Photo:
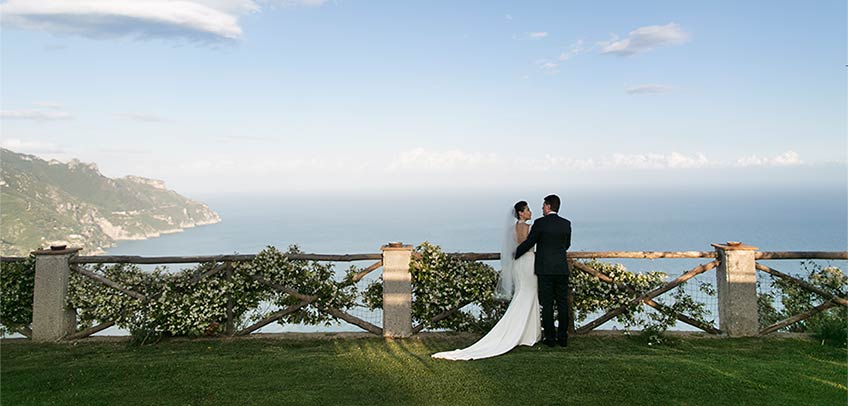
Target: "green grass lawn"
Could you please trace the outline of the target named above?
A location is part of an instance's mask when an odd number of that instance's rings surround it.
[[[80,342],[76,344],[37,344],[5,341],[0,346],[0,401],[4,405],[39,404],[87,405],[104,404],[292,404],[303,405],[447,404],[464,406],[482,404],[510,405],[515,404],[680,404],[735,405],[739,404],[844,405],[848,402],[848,351],[800,339],[737,339],[683,338],[668,346],[648,347],[639,339],[620,336],[585,336],[572,339],[569,348],[523,347],[493,359],[465,362],[434,360],[428,354],[469,345],[476,337],[465,335],[437,335],[389,342],[378,338],[319,340],[256,339],[226,340],[171,340],[144,347],[133,346],[125,342]]]

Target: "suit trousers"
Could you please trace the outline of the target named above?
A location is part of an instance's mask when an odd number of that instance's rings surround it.
[[[568,320],[570,313],[568,307],[567,299],[569,286],[569,275],[538,275],[538,287],[539,299],[542,309],[542,325],[544,332],[544,339],[548,341],[559,340],[566,340],[568,333]],[[554,325],[554,304],[556,304],[558,315],[558,331]]]

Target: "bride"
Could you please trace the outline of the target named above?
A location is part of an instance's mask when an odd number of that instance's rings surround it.
[[[526,201],[519,201],[510,212],[505,230],[505,237],[501,252],[502,269],[497,290],[498,295],[511,301],[502,319],[481,339],[467,348],[433,354],[431,357],[452,360],[471,360],[492,357],[506,353],[518,345],[532,346],[541,339],[541,325],[537,286],[537,278],[534,272],[534,254],[532,250],[515,261],[513,257],[516,247],[527,238],[530,226],[526,222],[533,216]]]

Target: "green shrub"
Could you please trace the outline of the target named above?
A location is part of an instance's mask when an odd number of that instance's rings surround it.
[[[6,335],[13,332],[26,332],[30,328],[32,321],[33,294],[35,275],[35,260],[34,256],[29,256],[24,261],[0,263],[0,334]]]
[[[757,281],[761,291],[758,295],[758,309],[760,316],[760,326],[765,327],[800,313],[805,312],[823,303],[826,299],[817,294],[803,288],[790,280],[769,275],[769,279]],[[823,342],[843,347],[848,346],[848,309],[842,306],[838,306],[816,314],[807,319],[782,328],[781,331],[802,332],[807,332],[818,338]],[[838,267],[830,266],[824,267],[813,261],[803,261],[801,267],[807,274],[797,277],[812,285],[840,297],[845,297],[848,292],[848,277]],[[765,286],[771,286],[771,291],[763,291]]]
[[[439,246],[426,242],[415,248],[410,265],[410,270],[412,281],[412,314],[413,324],[424,323],[425,328],[446,329],[461,331],[488,331],[500,318],[507,307],[494,299],[494,291],[497,280],[497,273],[491,266],[475,261],[464,261],[443,252]],[[364,294],[365,303],[372,309],[382,308],[382,277],[369,285]],[[429,322],[432,318],[447,310],[465,303],[475,303],[483,310],[475,314],[468,308],[461,309],[444,319],[434,323]]]
[[[639,303],[633,304],[631,300],[667,283],[668,274],[662,272],[652,271],[644,273],[631,273],[622,265],[592,260],[582,262],[605,274],[621,285],[607,283],[589,274],[576,269],[572,271],[571,281],[574,292],[574,306],[576,313],[576,322],[584,321],[590,314],[603,313],[626,305],[626,310],[614,319],[627,330],[639,329],[649,345],[660,344],[665,341],[664,334],[667,329],[675,325],[677,321],[676,314],[683,314],[706,324],[713,324],[715,320],[708,320],[710,313],[703,303],[697,301],[685,291],[686,283],[678,285],[671,293],[653,300],[664,305],[664,310],[649,309],[646,305]],[[702,283],[698,289],[708,297],[717,294],[711,284]],[[670,297],[671,302],[664,298]]]
[[[413,305],[413,323],[423,323],[428,328],[441,328],[462,331],[487,332],[503,315],[509,303],[494,299],[497,276],[497,272],[494,268],[478,262],[462,260],[444,253],[439,246],[425,242],[416,248],[410,266],[412,277]],[[664,332],[676,323],[675,313],[679,312],[709,324],[706,319],[709,314],[703,303],[696,302],[684,289],[684,285],[680,285],[672,295],[673,303],[668,305],[666,312],[649,312],[644,318],[645,306],[640,304],[629,304],[636,296],[625,288],[604,282],[589,274],[575,269],[572,273],[571,282],[574,293],[573,308],[577,315],[577,322],[584,321],[588,315],[628,305],[628,309],[615,319],[627,329],[637,327],[653,336],[654,343],[659,343]],[[592,260],[585,263],[629,287],[640,294],[664,285],[667,275],[660,272],[637,274],[629,272],[621,265]],[[382,282],[376,279],[364,292],[365,301],[372,309],[382,307]],[[437,323],[429,323],[430,318],[463,303],[474,303],[476,312],[466,308]],[[706,283],[700,287],[706,295],[715,295],[715,290]]]
[[[304,295],[317,297],[315,302],[280,319],[279,323],[327,324],[337,320],[322,309],[333,308],[346,310],[354,305],[359,292],[351,279],[358,269],[354,266],[348,269],[343,279],[337,280],[332,264],[287,258],[287,254],[302,254],[297,246],[291,246],[285,254],[270,246],[258,253],[253,261],[234,263],[230,279],[223,271],[192,283],[193,279],[219,265],[212,263],[200,264],[193,268],[172,272],[163,266],[147,272],[134,265],[89,265],[84,268],[145,296],[147,300],[139,300],[74,272],[71,276],[68,305],[77,311],[80,328],[88,327],[98,322],[114,321],[118,327],[128,329],[138,341],[145,342],[164,336],[196,336],[222,334],[225,328],[228,295],[232,297],[235,329],[240,329],[267,316],[271,310],[259,308],[262,303],[281,308],[300,303],[300,298],[276,290],[253,279],[259,277],[293,289]],[[503,315],[509,303],[494,299],[494,292],[498,274],[493,267],[477,261],[466,261],[444,253],[439,246],[425,242],[415,248],[410,267],[412,282],[412,318],[414,324],[422,324],[427,328],[487,332]],[[601,281],[593,276],[575,269],[571,278],[577,322],[584,321],[588,315],[628,305],[628,309],[616,318],[626,329],[640,328],[651,343],[661,343],[663,332],[676,322],[675,314],[679,312],[707,323],[708,311],[685,292],[682,285],[673,292],[666,312],[657,312],[629,302],[635,297],[628,289]],[[34,258],[29,258],[25,263],[3,264],[1,277],[3,292],[0,322],[8,329],[21,329],[31,324]],[[665,284],[666,275],[660,272],[630,273],[622,265],[593,261],[584,262],[640,294]],[[378,279],[370,284],[363,293],[365,303],[373,309],[382,307],[382,281]],[[435,316],[466,303],[474,305],[462,308],[438,322],[429,321]],[[716,294],[709,285],[701,285],[707,295]]]
[[[332,307],[344,310],[352,306],[358,292],[350,279],[356,269],[352,267],[344,280],[336,281],[332,264],[301,260],[289,260],[285,255],[302,253],[297,246],[293,246],[284,254],[271,246],[260,252],[253,261],[234,263],[231,277],[227,278],[225,270],[193,282],[193,279],[219,265],[214,263],[199,264],[195,267],[173,272],[166,267],[158,267],[152,271],[146,271],[133,264],[86,265],[81,268],[107,278],[127,289],[144,295],[146,300],[140,300],[75,272],[71,272],[67,305],[76,311],[80,328],[86,328],[100,322],[114,321],[117,327],[126,329],[141,343],[164,336],[195,336],[223,334],[226,327],[228,297],[232,297],[234,326],[237,330],[263,318],[271,312],[267,309],[258,309],[261,303],[280,306],[286,306],[301,302],[298,298],[278,291],[255,280],[251,276],[260,276],[274,283],[285,285],[307,296],[317,296],[315,302],[277,321],[282,324],[289,323],[319,324],[335,321],[335,317],[319,310],[319,307]],[[3,263],[0,272],[2,291],[0,298],[0,321],[4,333],[26,329],[31,325],[34,281],[34,257],[23,262]]]

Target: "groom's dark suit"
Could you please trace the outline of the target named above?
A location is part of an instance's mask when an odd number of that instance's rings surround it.
[[[567,296],[570,272],[566,256],[571,243],[571,222],[553,213],[549,214],[535,221],[526,240],[517,247],[515,255],[516,260],[536,245],[535,264],[535,272],[538,277],[539,300],[542,307],[542,325],[544,330],[545,342],[552,343],[556,339],[564,345],[567,340],[567,331],[569,312],[567,301]],[[559,326],[559,331],[555,330],[553,318],[553,310],[554,300],[557,306]]]

